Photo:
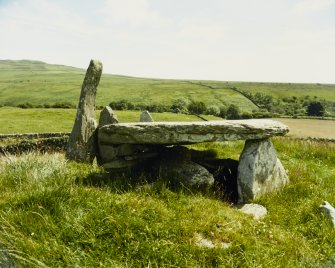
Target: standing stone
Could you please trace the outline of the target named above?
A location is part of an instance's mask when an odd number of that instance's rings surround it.
[[[148,112],[150,111],[144,111],[140,116],[140,122],[154,122],[154,121],[150,113]]]
[[[119,122],[116,114],[115,114],[110,106],[107,106],[101,111],[100,116],[99,123],[99,127],[110,124],[117,124]]]
[[[66,156],[69,160],[74,160],[78,162],[92,162],[95,156],[95,131],[97,127],[95,112],[95,104],[97,88],[102,72],[102,62],[91,60],[90,64],[87,70],[82,86],[75,122],[71,133],[69,139]]]
[[[275,149],[272,143],[269,139],[265,139],[261,140],[247,140],[239,161],[237,182],[238,180],[238,186],[239,202],[242,203],[252,200],[265,194],[279,190],[286,184],[288,183],[288,178],[284,169],[280,161],[277,157]]]

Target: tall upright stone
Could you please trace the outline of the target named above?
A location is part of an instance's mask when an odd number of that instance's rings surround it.
[[[96,147],[95,142],[95,131],[97,127],[97,123],[95,113],[95,104],[97,88],[102,74],[102,63],[95,60],[91,60],[83,82],[74,126],[70,135],[66,155],[69,160],[73,160],[79,162],[86,162],[91,163],[95,156]]]

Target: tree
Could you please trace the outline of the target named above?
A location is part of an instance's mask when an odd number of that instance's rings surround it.
[[[226,114],[226,118],[229,119],[239,119],[240,117],[240,112],[239,107],[235,106],[237,105],[231,104],[228,108]]]
[[[311,102],[310,102],[307,108],[307,115],[312,116],[323,116],[325,113],[325,109],[321,102],[313,101]]]

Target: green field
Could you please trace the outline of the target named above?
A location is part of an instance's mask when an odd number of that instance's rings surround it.
[[[335,205],[334,187],[335,181],[335,146],[331,143],[297,141],[283,138],[274,140],[278,155],[288,172],[291,182],[284,190],[278,193],[265,196],[255,201],[267,208],[268,214],[262,221],[256,221],[250,216],[241,213],[227,203],[221,200],[219,195],[212,193],[201,195],[185,189],[171,190],[166,185],[167,178],[163,178],[154,184],[147,184],[144,177],[137,181],[127,177],[117,177],[114,173],[108,174],[96,166],[68,162],[62,154],[31,154],[19,156],[0,156],[0,263],[9,267],[42,267],[237,267],[335,267],[335,231],[330,221],[319,212],[318,207],[325,200]],[[192,147],[199,150],[209,149],[217,151],[219,156],[237,159],[242,149],[243,142],[228,142],[213,144],[202,144]],[[198,246],[197,241],[199,236],[208,239],[216,247],[210,248]]]
[[[319,99],[324,99],[335,102],[335,84],[319,84],[289,83],[278,83],[250,82],[226,82],[204,81],[200,81],[204,84],[212,86],[218,88],[224,88],[228,86],[232,86],[245,91],[254,93],[258,92],[264,94],[270,95],[276,98],[293,97],[291,96],[302,97],[309,95],[313,99],[315,95]]]
[[[315,96],[319,99],[324,99],[331,102],[335,102],[335,85],[313,84],[266,83],[232,82],[208,81],[168,80],[160,79],[149,79],[107,74],[103,74],[99,86],[97,96],[97,106],[104,106],[113,101],[118,101],[125,99],[134,104],[170,106],[173,101],[180,99],[191,101],[202,101],[208,106],[227,106],[235,103],[244,113],[259,109],[255,104],[235,89],[246,91],[254,94],[258,92],[272,96],[276,99],[294,96],[301,99],[308,94],[312,100]],[[0,60],[0,105],[15,106],[26,103],[36,106],[54,105],[56,103],[69,103],[75,106],[78,101],[81,86],[86,70],[64,66],[52,65],[35,61],[10,61]]]
[[[12,107],[2,107],[0,110],[0,134],[23,133],[35,133],[58,132],[71,132],[74,122],[76,113],[76,109],[24,109]],[[151,113],[155,121],[200,121],[198,117],[191,115],[168,113]],[[120,122],[138,122],[140,117],[141,111],[115,111]],[[209,120],[220,120],[222,119],[213,116],[205,115],[204,117]],[[100,111],[96,111],[97,118],[99,118]]]
[[[85,74],[85,70],[62,66],[45,64],[40,62],[21,61],[15,62],[12,67],[12,61],[0,61],[0,105],[13,106],[27,102],[36,105],[52,104],[66,102],[76,105],[78,101],[81,85]],[[99,86],[97,96],[97,106],[103,106],[107,105],[112,101],[116,101],[124,99],[136,104],[140,103],[145,104],[160,104],[171,105],[174,99],[186,98],[191,100],[202,101],[209,105],[222,105],[222,103],[227,103],[239,105],[241,109],[247,111],[258,108],[252,102],[235,92],[230,90],[209,90],[208,88],[193,84],[186,81],[153,79],[149,79],[103,74]]]

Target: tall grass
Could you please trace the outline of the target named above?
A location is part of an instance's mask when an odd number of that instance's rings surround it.
[[[62,154],[30,154],[19,156],[5,156],[0,158],[0,264],[5,257],[10,262],[25,267],[330,267],[335,264],[335,232],[330,222],[318,211],[318,207],[324,199],[335,205],[334,187],[335,183],[335,146],[329,143],[304,142],[277,138],[274,142],[281,160],[288,170],[291,182],[282,192],[260,198],[257,202],[268,208],[268,215],[261,221],[254,221],[251,217],[241,213],[211,194],[202,195],[185,190],[173,191],[167,188],[163,182],[152,184],[145,183],[145,178],[137,182],[132,177],[124,177],[106,173],[95,165],[89,165],[67,162]],[[203,144],[193,147],[201,150],[210,148],[218,151],[219,155],[237,159],[243,143],[233,143]],[[212,241],[216,248],[199,247],[196,242],[199,235]]]

